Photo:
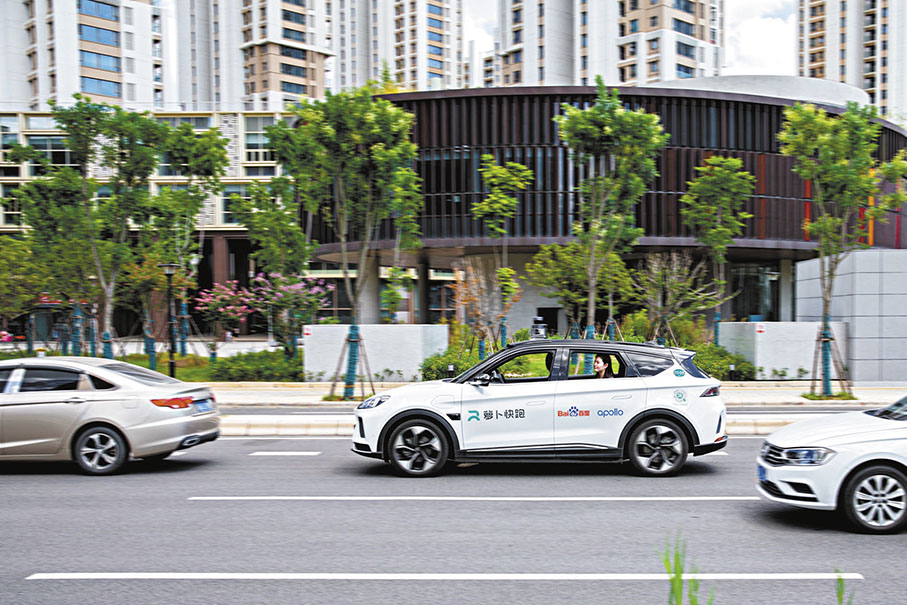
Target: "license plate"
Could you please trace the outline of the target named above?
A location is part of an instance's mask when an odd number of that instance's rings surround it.
[[[766,469],[760,465],[757,465],[757,468],[758,478],[760,482],[765,481],[766,481]]]
[[[193,402],[197,412],[205,412],[213,410],[213,406],[209,398],[204,400],[200,400]]]

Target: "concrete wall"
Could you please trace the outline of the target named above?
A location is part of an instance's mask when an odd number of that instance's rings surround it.
[[[803,378],[811,378],[816,337],[820,326],[820,322],[721,322],[719,341],[728,351],[742,355],[757,368],[757,379],[781,379],[781,372],[785,372],[784,379],[795,379],[800,378],[798,370],[802,368],[808,372]],[[832,322],[832,330],[843,359],[848,360],[847,324],[840,322]],[[821,367],[817,367],[817,377],[821,377]],[[832,378],[838,376],[832,367]],[[761,329],[765,331],[758,334],[757,329]],[[758,367],[764,368],[760,374]]]
[[[898,381],[907,376],[907,250],[861,250],[850,253],[840,265],[833,292],[831,315],[832,321],[843,321],[849,323],[848,362],[852,379],[862,381]],[[821,319],[822,305],[819,258],[798,263],[796,289],[798,321],[817,321]]]
[[[446,350],[448,343],[448,327],[444,325],[430,325],[412,324],[400,325],[378,324],[360,324],[360,334],[365,347],[372,374],[389,369],[394,372],[392,379],[400,379],[397,371],[403,372],[403,380],[420,379],[419,367],[425,357]],[[343,345],[349,331],[349,325],[315,325],[305,327],[305,371],[312,373],[324,372],[324,379],[330,379],[336,371]],[[346,364],[344,359],[339,375],[346,374]]]

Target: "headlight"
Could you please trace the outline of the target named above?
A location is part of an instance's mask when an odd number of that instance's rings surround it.
[[[825,448],[792,448],[783,450],[782,455],[786,464],[797,465],[820,465],[826,463],[834,456],[835,451]]]
[[[390,399],[390,395],[384,395],[372,397],[362,402],[356,409],[370,409],[376,407],[381,404]]]

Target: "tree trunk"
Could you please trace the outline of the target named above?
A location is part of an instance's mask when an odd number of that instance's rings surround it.
[[[596,301],[597,279],[597,274],[589,275],[589,287],[587,309],[587,322],[585,338],[591,338],[594,334]]]
[[[114,299],[114,285],[111,281],[104,289],[104,301],[103,305],[104,313],[102,327],[102,332],[106,332],[113,338],[112,322]]]

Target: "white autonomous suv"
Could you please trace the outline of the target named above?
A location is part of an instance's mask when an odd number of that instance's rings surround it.
[[[838,414],[801,421],[787,426],[771,434],[764,443],[757,461],[758,492],[767,499],[804,508],[841,511],[857,530],[867,533],[892,533],[902,528],[907,520],[907,396],[883,409]]]
[[[659,476],[674,475],[682,468],[689,454],[702,455],[726,446],[725,406],[719,394],[719,382],[697,368],[690,351],[647,344],[581,340],[531,340],[509,346],[455,378],[403,386],[371,397],[358,406],[353,438],[353,452],[388,462],[401,474],[408,476],[430,476],[439,473],[447,462],[527,460],[575,460],[630,461],[640,474]]]

